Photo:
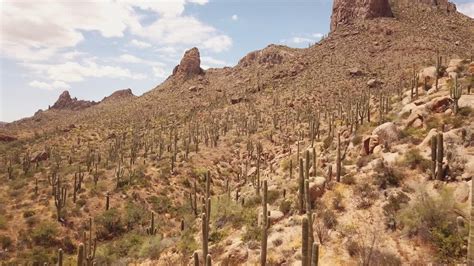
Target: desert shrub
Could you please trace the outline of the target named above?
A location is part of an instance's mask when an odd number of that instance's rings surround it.
[[[1,245],[2,249],[6,249],[10,248],[13,243],[12,239],[9,236],[5,235],[0,235],[0,247]]]
[[[155,260],[159,258],[161,253],[166,247],[165,243],[160,239],[162,238],[158,237],[154,236],[155,237],[151,237],[147,238],[140,248],[139,255],[140,258],[146,258],[153,259]]]
[[[325,226],[329,229],[332,229],[336,227],[338,223],[337,218],[333,211],[329,209],[326,209],[322,214],[322,218]]]
[[[31,235],[32,240],[35,244],[47,247],[53,246],[56,242],[56,238],[55,238],[58,232],[57,226],[55,223],[49,222],[43,222],[39,224],[38,225],[38,226],[32,230]]]
[[[416,169],[417,168],[423,171],[425,171],[431,167],[431,161],[427,159],[426,159],[420,154],[420,150],[416,148],[412,148],[414,149],[409,149],[404,155],[403,159],[402,164],[407,166],[412,169]]]
[[[339,191],[335,191],[334,196],[332,200],[332,206],[335,210],[342,211],[345,209],[345,208],[342,201],[343,201],[343,195]]]
[[[35,215],[35,211],[33,210],[27,210],[23,212],[23,216],[24,218],[28,218],[33,216]]]
[[[281,192],[277,190],[268,190],[267,195],[267,200],[269,204],[273,204],[280,196],[280,194]]]
[[[399,168],[389,167],[382,165],[383,166],[376,169],[375,169],[377,173],[375,180],[375,185],[382,189],[386,189],[387,187],[392,186],[398,187],[403,179],[405,178],[403,171]]]
[[[365,156],[361,156],[357,159],[356,164],[357,167],[360,168],[364,167],[365,166],[375,158],[375,155],[373,154],[372,154]]]
[[[242,206],[234,201],[228,197],[223,197],[218,200],[211,200],[211,221],[219,228],[221,228],[228,224],[232,225],[235,228],[240,228],[245,221],[245,213],[244,215],[245,210]]]
[[[364,183],[356,186],[354,190],[354,194],[356,195],[357,208],[362,209],[366,209],[372,206],[375,200],[378,197],[377,190],[373,188],[370,184],[366,183]]]
[[[100,239],[109,239],[122,233],[124,229],[122,228],[124,227],[121,215],[117,209],[113,208],[108,210],[97,216],[96,215],[95,221],[97,225],[97,237]]]
[[[8,224],[6,217],[4,215],[0,214],[0,229],[6,229],[7,227],[7,222]]]
[[[358,242],[354,241],[353,239],[349,239],[346,243],[346,249],[348,253],[351,257],[353,257],[359,254],[360,250],[360,246]]]
[[[167,213],[171,211],[172,205],[170,198],[169,198],[166,196],[159,195],[157,196],[152,196],[148,198],[148,200],[151,204],[153,209],[156,213]]]
[[[344,184],[348,185],[352,185],[356,183],[355,181],[355,177],[351,174],[346,175],[341,177],[341,182]]]
[[[399,213],[397,217],[398,222],[402,225],[403,230],[411,236],[417,236],[436,247],[438,260],[443,263],[450,263],[459,262],[459,259],[465,256],[465,251],[462,247],[467,244],[465,240],[469,231],[464,228],[458,228],[457,223],[457,215],[456,210],[458,207],[452,194],[451,190],[443,188],[440,192],[439,196],[431,196],[423,191],[419,192],[417,198],[410,204],[405,206]]]
[[[183,256],[187,256],[191,255],[194,251],[198,249],[198,244],[195,239],[194,236],[194,232],[193,232],[191,227],[187,227],[182,233],[180,239],[177,244],[178,249]]]
[[[147,213],[146,213],[145,209],[141,206],[129,201],[127,203],[125,207],[125,222],[127,226],[128,230],[135,228],[135,226],[141,224],[143,220]]]
[[[280,202],[279,209],[284,215],[287,215],[291,210],[291,201],[289,200],[283,200]]]
[[[426,120],[425,122],[427,130],[428,131],[432,129],[439,129],[441,127],[442,123],[442,122],[438,117],[434,116],[429,116]]]
[[[261,199],[260,195],[254,195],[247,198],[246,197],[245,203],[245,207],[254,207],[260,204],[261,204]]]
[[[360,144],[361,144],[362,140],[362,136],[360,135],[356,135],[352,138],[352,142],[354,146],[356,146]]]
[[[411,143],[416,144],[420,144],[423,139],[423,138],[425,135],[425,131],[424,129],[409,127],[401,131],[400,135],[401,139],[408,139]]]
[[[118,240],[113,242],[112,245],[114,251],[118,257],[128,257],[137,258],[139,249],[143,243],[144,241],[144,237],[133,232],[131,232],[126,234]]]
[[[246,227],[246,229],[243,235],[242,236],[242,240],[245,242],[252,241],[257,241],[261,239],[261,235],[262,231],[260,227],[258,227],[256,223]]]

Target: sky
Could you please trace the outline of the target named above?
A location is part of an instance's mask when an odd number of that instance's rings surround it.
[[[303,48],[317,41],[328,32],[332,5],[332,0],[142,0],[64,0],[60,1],[40,0],[0,0],[0,121],[9,122],[33,115],[39,109],[45,109],[54,103],[62,91],[68,90],[73,98],[99,101],[116,90],[130,88],[137,96],[145,93],[165,80],[179,62],[185,50],[197,46],[201,54],[201,66],[205,69],[213,67],[233,66],[249,52],[263,48],[272,43]],[[474,18],[474,0],[457,0],[458,10]]]

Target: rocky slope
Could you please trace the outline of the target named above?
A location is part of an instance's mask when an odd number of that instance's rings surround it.
[[[350,23],[338,23],[327,38],[306,50],[274,45],[250,53],[231,68],[201,70],[198,49],[189,50],[167,80],[143,96],[131,98],[125,90],[123,100],[94,105],[81,110],[52,108],[27,119],[8,124],[0,133],[19,140],[0,144],[0,178],[5,185],[0,187],[0,229],[2,244],[1,259],[17,263],[55,261],[57,249],[62,247],[68,260],[74,263],[79,244],[89,232],[89,217],[93,218],[92,234],[99,240],[95,261],[100,265],[110,263],[124,264],[140,262],[144,265],[191,265],[193,252],[203,259],[202,216],[209,208],[202,204],[206,197],[210,198],[208,249],[214,263],[222,265],[258,265],[261,253],[262,212],[261,201],[264,179],[268,185],[269,226],[267,244],[267,264],[272,265],[301,265],[301,228],[306,210],[300,210],[300,170],[308,180],[309,201],[315,216],[313,226],[315,242],[320,244],[320,264],[325,265],[368,264],[368,251],[372,265],[426,264],[434,262],[463,263],[466,258],[469,190],[473,173],[473,100],[467,89],[472,84],[473,66],[474,21],[454,11],[424,3],[390,1],[392,17],[367,17],[360,12],[374,13],[373,1],[355,1],[360,5]],[[431,136],[443,133],[445,151],[439,168],[444,175],[438,180],[432,177]],[[456,114],[450,94],[456,76],[463,91]],[[57,212],[54,189],[56,185],[67,190],[65,205]],[[343,7],[351,7],[352,1],[338,2]],[[64,96],[66,105],[78,101]],[[209,171],[211,179],[207,187],[205,174]],[[435,77],[437,61],[438,67],[438,88]],[[436,223],[426,218],[432,213]],[[343,161],[338,169],[337,156]]]

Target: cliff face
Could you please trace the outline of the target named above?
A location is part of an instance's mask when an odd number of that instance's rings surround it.
[[[429,6],[448,13],[452,13],[456,11],[456,5],[446,0],[368,0],[334,0],[331,18],[331,31],[334,31],[338,26],[343,25],[350,24],[356,20],[363,19],[371,19],[379,17],[393,17],[391,4],[401,4],[405,6]]]
[[[333,31],[340,25],[349,24],[357,19],[368,19],[380,17],[394,17],[388,0],[334,0],[333,7],[333,11],[331,17],[331,31]]]

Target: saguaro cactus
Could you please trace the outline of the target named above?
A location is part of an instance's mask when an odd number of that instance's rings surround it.
[[[432,174],[432,179],[435,180],[436,178],[436,173],[437,155],[437,136],[435,135],[433,135],[431,139],[431,152],[432,170],[431,168]]]
[[[300,214],[304,213],[304,182],[303,163],[303,159],[300,159],[299,164],[299,198],[298,196],[299,204],[299,208]]]
[[[80,243],[78,247],[77,264],[77,266],[84,266],[85,264],[85,251],[84,244],[82,243]]]
[[[302,266],[308,266],[308,229],[309,225],[307,217],[303,217],[302,224],[302,248],[301,252],[302,258]]]
[[[459,100],[462,95],[462,89],[460,85],[459,87],[458,80],[457,74],[454,79],[454,83],[452,88],[450,88],[450,96],[453,101],[453,111],[455,115],[457,114],[459,110],[459,106],[458,104]]]
[[[312,248],[311,262],[311,266],[318,266],[319,256],[319,245],[317,243],[313,243]]]
[[[146,229],[147,234],[150,235],[156,235],[157,229],[155,228],[154,219],[154,212],[151,212],[151,223],[150,227]]]
[[[268,223],[267,202],[267,195],[268,189],[267,180],[266,180],[264,181],[263,182],[263,187],[262,208],[262,230],[261,249],[261,253],[260,264],[263,266],[267,265],[266,264],[267,248],[268,227]]]
[[[474,265],[474,195],[474,180],[471,180],[471,207],[469,225],[468,249],[467,258],[467,265]]]
[[[339,130],[337,139],[336,164],[336,181],[339,182],[340,182],[341,172],[341,142],[340,138],[341,134]]]
[[[210,254],[208,254],[206,258],[206,266],[212,266],[212,259]]]
[[[199,257],[197,252],[194,252],[193,258],[194,260],[194,266],[199,266]]]
[[[443,133],[438,133],[437,138],[437,175],[439,180],[443,180],[444,178],[443,166],[444,148]]]
[[[208,230],[207,217],[206,213],[202,213],[202,246],[203,258],[207,258],[208,252]]]
[[[63,266],[63,251],[64,250],[60,249],[58,251],[58,266]]]
[[[59,181],[57,187],[56,185],[56,190],[54,196],[54,200],[57,212],[57,220],[60,221],[61,221],[61,211],[66,205],[67,193],[67,189],[65,186],[61,186]]]

